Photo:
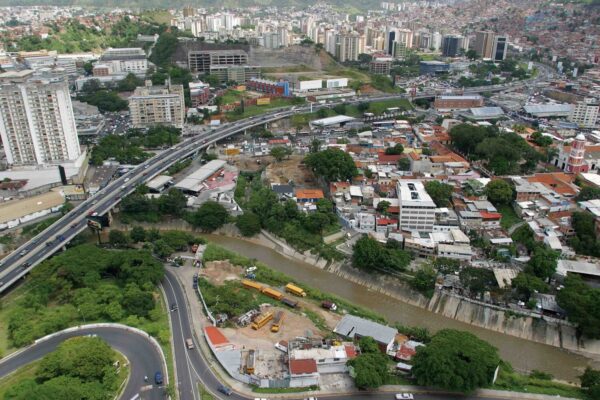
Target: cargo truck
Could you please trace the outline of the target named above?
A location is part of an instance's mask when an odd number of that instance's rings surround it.
[[[273,313],[274,312],[270,311],[268,312],[263,314],[257,317],[253,323],[251,324],[252,329],[257,330],[261,328],[265,325],[271,320],[273,319]]]
[[[245,288],[258,290],[259,291],[263,291],[264,286],[261,284],[257,282],[250,280],[246,279],[242,279],[242,284]]]
[[[246,364],[246,373],[249,374],[253,374],[255,371],[255,350],[249,350],[247,357]]]
[[[291,283],[289,283],[285,286],[285,290],[288,292],[293,294],[297,296],[306,297],[306,292],[301,288]]]
[[[279,332],[284,320],[285,314],[283,311],[278,311],[275,315],[272,326],[271,327],[271,332]]]
[[[284,296],[281,292],[278,291],[267,287],[267,288],[262,289],[262,293],[268,296],[277,300],[281,300]]]

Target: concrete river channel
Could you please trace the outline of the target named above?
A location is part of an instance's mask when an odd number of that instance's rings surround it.
[[[511,363],[516,370],[525,371],[536,369],[548,372],[558,379],[575,382],[590,360],[580,355],[555,347],[530,341],[484,329],[457,321],[373,291],[365,287],[306,263],[290,259],[269,248],[232,237],[217,235],[202,235],[207,239],[229,250],[259,261],[297,280],[299,284],[304,284],[345,299],[355,304],[372,310],[382,315],[390,322],[399,322],[404,325],[419,326],[426,327],[432,332],[445,328],[451,328],[469,331],[497,347],[502,358]]]

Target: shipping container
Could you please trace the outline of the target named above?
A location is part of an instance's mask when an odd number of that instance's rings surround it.
[[[269,288],[264,288],[263,290],[262,288],[262,293],[268,296],[277,300],[281,300],[284,296],[282,293],[276,290]]]
[[[306,296],[306,292],[301,288],[291,283],[289,283],[285,286],[285,290],[288,292],[298,296],[304,297]]]
[[[251,280],[245,279],[242,280],[242,285],[247,288],[250,289],[254,289],[259,291],[263,291],[264,287],[263,285],[257,282]]]
[[[251,324],[252,329],[257,330],[261,328],[265,325],[271,320],[273,319],[273,313],[274,312],[270,311],[257,317],[253,323]]]

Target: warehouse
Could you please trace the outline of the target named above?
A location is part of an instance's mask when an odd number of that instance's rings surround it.
[[[335,328],[334,333],[353,339],[357,340],[365,336],[370,336],[377,342],[379,347],[382,352],[387,353],[393,346],[397,330],[388,326],[384,325],[352,315],[345,315]]]
[[[152,193],[159,193],[161,192],[165,189],[171,184],[172,184],[172,177],[167,175],[160,175],[147,182],[147,184],[146,185]]]
[[[174,187],[186,193],[196,195],[206,187],[204,182],[214,174],[216,173],[226,165],[226,160],[212,160],[195,171],[176,184]]]
[[[315,120],[311,122],[311,126],[320,128],[336,126],[343,126],[347,123],[355,120],[355,118],[343,115],[336,115],[338,116],[329,117]]]

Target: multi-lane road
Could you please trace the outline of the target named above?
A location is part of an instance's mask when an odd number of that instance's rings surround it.
[[[153,379],[155,372],[161,370],[163,363],[161,354],[148,338],[123,326],[124,327],[95,327],[85,328],[73,331],[68,330],[57,334],[47,340],[39,341],[16,354],[0,360],[0,377],[3,377],[28,364],[41,358],[47,354],[55,350],[58,345],[67,339],[78,336],[95,335],[105,340],[111,347],[125,356],[129,362],[130,374],[122,394],[121,398],[129,400],[138,394],[143,395],[143,400],[160,400],[165,398],[165,388],[154,384]],[[145,375],[149,378],[147,383],[144,379]],[[166,375],[166,370],[161,372]]]
[[[85,201],[30,241],[26,243],[2,260],[0,264],[0,293],[2,293],[39,263],[63,247],[65,243],[86,228],[87,215],[94,212],[104,214],[117,204],[123,196],[133,191],[136,186],[147,181],[180,160],[218,141],[250,128],[291,116],[296,113],[304,113],[334,106],[342,102],[325,103],[312,106],[299,106],[276,109],[262,115],[223,125],[214,130],[202,132],[153,157],[113,182]],[[537,77],[529,81],[518,81],[507,84],[464,89],[465,94],[519,89],[525,85],[539,82],[548,79],[552,73],[546,66],[538,65],[540,72]],[[408,98],[407,95],[379,95],[359,98],[343,102],[346,104]],[[412,98],[427,98],[437,95],[436,91],[424,91]]]
[[[268,113],[224,125],[216,129],[203,132],[178,144],[145,162],[109,184],[95,195],[83,202],[44,231],[6,257],[0,265],[0,293],[5,291],[38,264],[58,251],[76,235],[87,227],[87,216],[94,213],[105,214],[120,201],[122,197],[132,192],[139,185],[159,174],[176,162],[197,152],[218,141],[250,128],[288,117],[296,113],[304,113],[326,107],[332,107],[339,103],[330,103],[311,106],[300,106],[272,110]],[[175,364],[177,372],[177,387],[182,400],[200,400],[196,384],[201,381],[207,389],[220,398],[217,389],[220,383],[200,351],[186,349],[185,339],[194,338],[192,325],[188,317],[184,294],[175,277],[167,270],[163,284],[168,304],[178,305],[178,310],[171,313]],[[130,399],[133,394],[144,393],[144,398],[153,399],[163,396],[158,387],[143,392],[143,375],[153,374],[160,362],[148,351],[129,342],[134,339],[127,334],[117,331],[94,330],[114,347],[128,356],[132,364],[132,375],[122,398]],[[69,333],[32,347],[26,351],[0,364],[0,377],[54,349],[59,342],[77,333]],[[358,393],[326,397],[335,400],[349,399],[371,399],[376,400],[393,398],[393,394],[376,392],[372,393]],[[464,94],[488,91],[501,91],[520,88],[527,83],[515,82],[510,84],[467,89]],[[406,95],[385,95],[359,98],[345,102],[346,104],[408,98]],[[463,399],[468,397],[442,394],[417,394],[417,399]],[[417,94],[416,98],[434,97],[437,93],[430,91]],[[541,73],[533,82],[539,82],[550,75],[547,69],[543,77]],[[229,398],[242,400],[248,398],[234,392]],[[144,359],[128,355],[131,348]]]

